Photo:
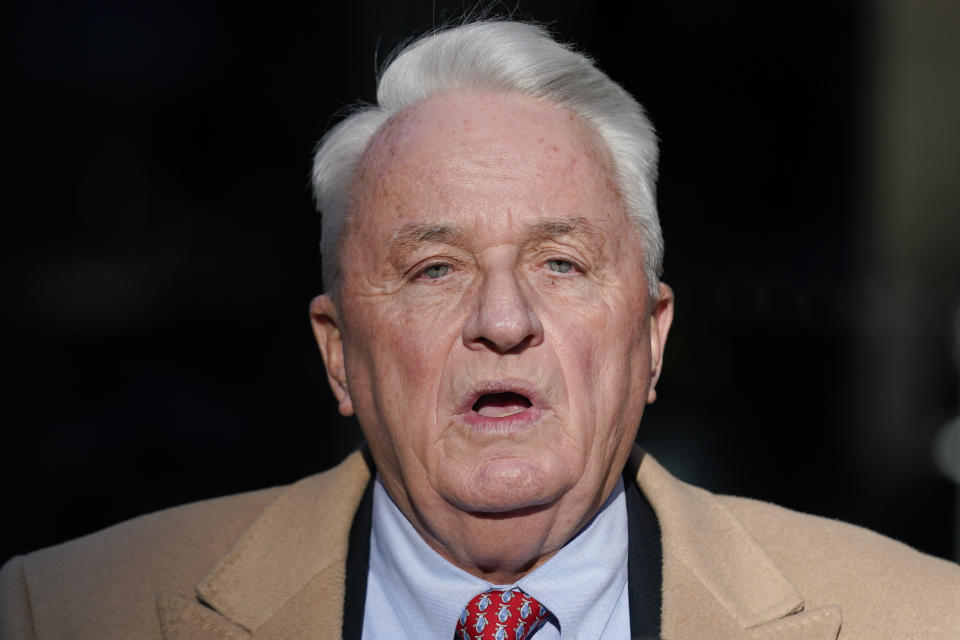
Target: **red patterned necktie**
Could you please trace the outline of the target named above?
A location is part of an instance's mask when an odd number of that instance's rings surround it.
[[[493,589],[477,595],[467,605],[458,620],[454,640],[525,640],[543,623],[550,611],[518,588],[505,590]]]

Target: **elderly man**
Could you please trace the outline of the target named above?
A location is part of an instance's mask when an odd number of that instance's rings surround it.
[[[314,183],[323,218],[326,292],[310,305],[315,332],[340,413],[358,416],[367,445],[336,468],[288,487],[180,507],[116,526],[93,536],[10,561],[0,580],[0,638],[372,638],[619,639],[628,638],[791,639],[960,638],[960,569],[864,530],[743,499],[714,496],[678,481],[633,444],[645,405],[653,401],[674,305],[672,291],[659,281],[662,246],[654,196],[657,151],[653,132],[639,105],[589,61],[530,25],[490,21],[443,31],[416,42],[397,56],[380,79],[377,106],[354,113],[326,136],[315,158]]]

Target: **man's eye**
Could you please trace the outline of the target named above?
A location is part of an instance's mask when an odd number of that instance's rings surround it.
[[[450,266],[445,264],[436,264],[428,267],[422,271],[422,275],[430,279],[435,279],[440,278],[450,272]]]
[[[554,259],[548,261],[546,264],[550,270],[559,273],[567,273],[576,268],[571,262],[560,259]]]

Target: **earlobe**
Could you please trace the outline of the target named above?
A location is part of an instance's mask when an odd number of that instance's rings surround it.
[[[354,411],[348,388],[344,361],[342,333],[340,329],[337,308],[331,296],[325,294],[315,297],[310,303],[310,317],[313,330],[327,373],[328,382],[339,404],[339,412],[345,416],[353,415]]]
[[[659,297],[651,306],[650,330],[651,348],[651,373],[650,384],[647,396],[647,403],[653,403],[656,399],[656,393],[655,386],[659,378],[663,362],[663,356],[668,333],[672,322],[674,303],[674,295],[672,289],[664,283],[660,283]]]

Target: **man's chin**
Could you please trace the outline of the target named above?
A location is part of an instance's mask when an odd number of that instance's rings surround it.
[[[565,478],[557,477],[556,470],[523,458],[499,458],[476,465],[471,473],[465,474],[454,485],[457,490],[447,498],[459,509],[470,514],[487,518],[508,518],[529,515],[551,508],[569,488],[564,482]]]

